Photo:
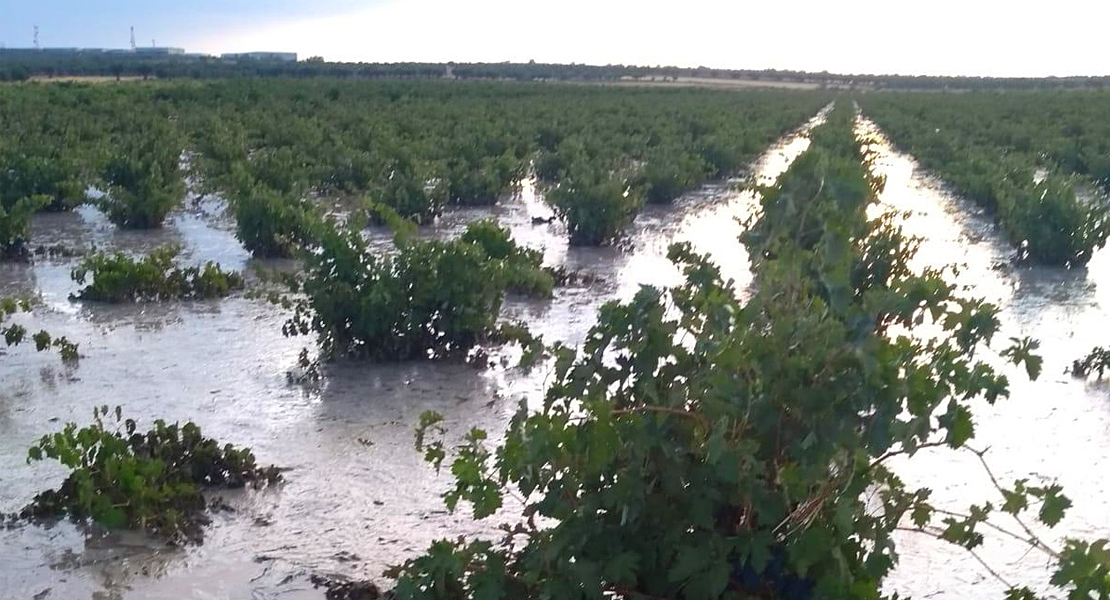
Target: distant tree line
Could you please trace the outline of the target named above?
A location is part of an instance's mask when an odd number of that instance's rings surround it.
[[[36,77],[83,76],[181,78],[286,77],[393,78],[417,78],[504,79],[522,81],[567,80],[594,81],[638,80],[643,81],[672,81],[681,78],[704,78],[724,80],[748,80],[813,84],[830,87],[864,89],[939,90],[951,89],[1085,89],[1110,87],[1110,76],[1026,78],[1009,78],[840,74],[782,70],[744,70],[697,67],[520,63],[346,63],[326,62],[318,57],[298,62],[256,61],[229,61],[214,57],[182,56],[142,56],[106,53],[38,51],[23,49],[0,50],[0,81],[21,81]]]

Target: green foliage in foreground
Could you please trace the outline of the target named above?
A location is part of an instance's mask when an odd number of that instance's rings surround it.
[[[25,342],[28,338],[28,330],[22,325],[4,322],[13,314],[32,310],[32,303],[27,300],[12,298],[0,298],[0,334],[3,338],[6,346],[11,347]],[[54,337],[43,329],[29,337],[35,345],[37,351],[41,352],[52,348],[57,349],[63,362],[74,363],[79,360],[78,344],[73,343],[64,337]]]
[[[238,273],[223,271],[216,263],[208,262],[202,267],[179,267],[173,262],[180,252],[179,246],[169,245],[156,250],[146,257],[135,259],[121,253],[112,254],[98,253],[83,259],[71,274],[73,280],[83,286],[88,278],[91,282],[73,296],[84,300],[115,303],[185,299],[204,299],[224,297],[244,286],[244,280]]]
[[[910,272],[913,249],[887,216],[866,216],[882,182],[869,174],[852,134],[852,114],[842,109],[815,136],[810,151],[770,190],[763,190],[763,212],[744,243],[752,245],[756,283],[752,297],[743,303],[711,262],[678,245],[669,257],[684,268],[686,285],[663,291],[645,286],[629,304],[607,303],[580,352],[555,348],[555,376],[538,411],[522,403],[501,443],[491,445],[484,430],[471,430],[453,451],[445,445],[440,415],[425,413],[417,431],[417,446],[437,468],[450,454],[454,485],[444,496],[449,509],[468,501],[479,520],[496,512],[511,489],[523,496],[524,514],[501,541],[438,541],[425,554],[392,571],[399,600],[664,598],[675,599],[877,599],[898,557],[893,532],[906,526],[975,551],[992,514],[1020,519],[1030,512],[1044,525],[1056,525],[1070,504],[1057,485],[997,487],[1004,503],[973,506],[965,513],[938,510],[928,503],[928,489],[909,490],[885,462],[933,446],[965,448],[975,433],[970,403],[980,398],[992,403],[1008,395],[1007,378],[974,358],[973,350],[988,346],[998,327],[997,308],[959,297],[938,271]],[[1090,544],[1069,539],[1056,557],[1055,587],[1110,593],[1104,540]],[[1017,340],[1001,354],[1036,377],[1041,369],[1034,342]],[[1038,598],[1030,589],[1012,588],[1007,598]],[[913,335],[921,322],[933,326],[927,337]]]
[[[481,342],[493,335],[505,293],[512,290],[543,296],[550,295],[554,282],[551,274],[541,268],[542,254],[518,247],[509,236],[508,231],[487,220],[471,224],[461,238],[449,241],[416,239],[408,229],[413,226],[386,209],[381,209],[396,229],[396,251],[386,255],[371,251],[358,229],[327,227],[305,257],[305,273],[288,281],[293,296],[282,301],[294,308],[294,313],[283,329],[286,335],[305,335],[315,333],[324,352],[379,361],[464,357]]]
[[[53,458],[71,471],[59,488],[38,494],[20,514],[25,518],[39,519],[66,516],[79,520],[91,520],[107,527],[141,529],[175,542],[201,542],[207,502],[201,492],[216,489],[241,488],[248,484],[258,486],[280,482],[281,476],[276,467],[258,468],[252,452],[205,437],[194,423],[170,424],[157,420],[149,431],[142,433],[133,419],[123,419],[119,406],[112,412],[105,406],[94,409],[93,424],[80,428],[71,422],[60,432],[42,437],[28,452],[28,462]]]

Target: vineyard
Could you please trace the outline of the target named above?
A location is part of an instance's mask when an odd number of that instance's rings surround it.
[[[781,599],[923,597],[1110,598],[1110,560],[1105,523],[1109,415],[1104,377],[1110,302],[1105,246],[1110,230],[1109,94],[1095,91],[937,94],[611,87],[552,83],[246,78],[95,85],[65,83],[0,85],[0,330],[7,341],[0,365],[0,550],[13,558],[1,578],[17,597],[241,597],[458,599],[467,598]]]

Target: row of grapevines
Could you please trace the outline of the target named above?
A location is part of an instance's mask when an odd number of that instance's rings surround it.
[[[1073,169],[1094,174],[1089,163],[1080,164],[1066,157],[1068,145],[1081,144],[1078,137],[1068,141],[1067,133],[1082,133],[1067,123],[1085,116],[1076,109],[1075,99],[1089,97],[1084,92],[1074,96],[1047,93],[1007,95],[985,94],[944,95],[876,95],[860,99],[865,111],[900,146],[962,194],[992,214],[1021,257],[1049,265],[1084,265],[1110,235],[1110,213],[1106,200],[1095,190],[1084,190],[1084,178],[1073,176]],[[1061,114],[1058,133],[1049,123],[1051,118],[1036,120],[1019,116],[1037,109],[1042,115]]]
[[[305,200],[321,196],[358,196],[421,222],[434,218],[447,206],[495,203],[533,172],[551,193],[552,202],[576,243],[595,244],[611,242],[645,201],[668,202],[709,178],[732,175],[777,137],[804,121],[826,101],[822,94],[779,91],[640,90],[539,84],[262,79],[102,86],[64,84],[6,86],[0,92],[0,245],[18,250],[25,244],[27,214],[41,208],[62,209],[84,202],[96,203],[120,227],[157,227],[184,198],[188,178],[203,189],[226,193],[238,216],[249,214],[242,237],[260,238],[256,229],[289,229],[256,222],[258,215],[275,214],[294,221]],[[285,241],[263,237],[257,244],[264,253],[285,253]],[[104,192],[87,197],[90,187]]]
[[[497,512],[508,490],[518,490],[525,498],[522,518],[498,541],[439,540],[427,552],[392,571],[398,599],[523,598],[671,598],[693,600],[724,598],[879,598],[898,557],[894,532],[905,526],[930,534],[938,517],[925,489],[911,490],[886,465],[889,458],[932,446],[964,448],[975,434],[969,402],[980,397],[993,402],[1007,395],[1007,378],[973,358],[973,350],[988,345],[998,325],[994,307],[959,297],[938,271],[910,272],[913,247],[888,216],[866,216],[884,182],[874,175],[853,133],[853,113],[841,107],[813,135],[813,144],[773,186],[762,189],[761,212],[744,239],[751,252],[757,285],[751,298],[743,303],[710,262],[684,246],[673,247],[670,257],[685,269],[686,284],[670,290],[644,287],[631,302],[606,304],[581,351],[555,348],[555,379],[538,411],[522,404],[500,443],[491,445],[484,430],[472,430],[458,448],[446,448],[439,415],[422,416],[416,444],[437,467],[451,454],[454,485],[444,496],[449,508],[468,501],[479,519]],[[1107,591],[1106,570],[1076,568],[1099,558],[1105,543],[1068,542],[1054,585]],[[1067,504],[1057,488],[1019,485],[1005,491],[1008,511],[1016,516],[1039,505],[1041,521],[1055,525]],[[951,516],[937,536],[974,550],[988,505],[963,518]],[[1034,374],[1040,369],[1029,341],[1018,342],[1002,353]],[[911,336],[922,320],[940,326],[927,344]],[[1030,590],[1017,587],[1008,598],[1037,598]]]

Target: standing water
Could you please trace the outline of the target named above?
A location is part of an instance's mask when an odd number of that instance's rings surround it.
[[[186,303],[107,305],[68,300],[77,287],[69,278],[73,260],[41,260],[32,265],[0,264],[0,287],[14,294],[37,294],[44,302],[34,313],[13,318],[33,331],[41,328],[79,343],[83,357],[79,368],[62,367],[57,357],[19,347],[0,361],[0,512],[18,511],[36,492],[59,485],[64,472],[54,464],[25,465],[27,446],[68,421],[88,423],[95,405],[119,405],[142,425],[156,418],[195,421],[209,437],[252,448],[261,462],[287,467],[286,482],[277,488],[224,497],[234,511],[215,514],[202,546],[170,550],[136,534],[87,535],[68,522],[48,527],[22,526],[0,532],[0,591],[12,598],[129,598],[162,599],[320,598],[306,580],[313,572],[357,578],[378,577],[385,568],[422,552],[434,539],[494,533],[496,519],[475,523],[465,511],[449,515],[439,497],[449,484],[449,475],[437,475],[413,448],[413,429],[422,411],[442,412],[450,432],[459,435],[474,426],[500,432],[522,398],[542,395],[544,375],[428,362],[380,365],[342,362],[329,368],[325,382],[316,388],[287,385],[286,373],[311,338],[283,338],[280,327],[287,316],[279,307],[246,298]],[[428,234],[456,236],[471,219],[497,217],[523,244],[544,250],[547,263],[596,273],[605,283],[557,289],[553,301],[507,301],[504,317],[523,320],[549,342],[581,343],[604,301],[628,297],[642,284],[664,285],[679,282],[679,272],[664,257],[673,241],[687,241],[708,254],[742,287],[751,280],[736,220],[750,217],[756,197],[727,183],[708,186],[666,207],[648,207],[635,222],[627,248],[571,248],[557,226],[532,226],[531,217],[546,209],[526,182],[520,200],[491,208],[451,211]],[[282,267],[284,263],[252,260],[238,243],[218,201],[203,198],[158,232],[117,231],[95,209],[35,217],[34,242],[144,253],[164,243],[181,243],[186,261],[218,260],[225,268]],[[752,166],[751,178],[764,183],[774,180],[808,145],[806,134],[824,113],[775,145]],[[387,246],[388,232],[373,231],[374,242]]]
[[[886,176],[886,187],[880,198],[881,206],[906,214],[901,223],[907,235],[922,238],[917,267],[959,267],[954,282],[964,287],[964,296],[984,298],[1000,307],[1001,330],[994,339],[997,347],[1006,347],[1008,338],[1029,336],[1039,341],[1045,369],[1037,382],[1030,382],[1022,369],[1002,367],[1010,382],[1011,396],[992,407],[984,403],[975,408],[975,437],[970,444],[978,450],[989,448],[985,458],[1002,486],[1011,487],[1016,479],[1028,478],[1032,486],[1057,479],[1074,505],[1056,529],[1033,528],[1044,540],[1059,550],[1061,537],[1100,538],[1109,536],[1110,492],[1110,386],[1069,377],[1065,372],[1073,360],[1110,340],[1110,252],[1100,250],[1085,268],[1072,269],[1037,266],[1012,266],[1013,252],[987,217],[920,170],[912,157],[895,150],[871,122],[862,121],[860,134],[876,137],[877,173]],[[976,552],[1004,580],[1004,584],[964,550],[915,532],[899,533],[899,563],[888,590],[921,598],[1003,598],[1007,584],[1026,585],[1039,592],[1037,582],[1048,581],[1049,558],[1018,541],[984,530],[988,542]],[[911,488],[922,486],[933,489],[932,502],[938,507],[966,513],[970,504],[1003,503],[978,459],[969,452],[933,448],[893,466]],[[992,521],[1019,533],[1020,526],[1000,512]]]

